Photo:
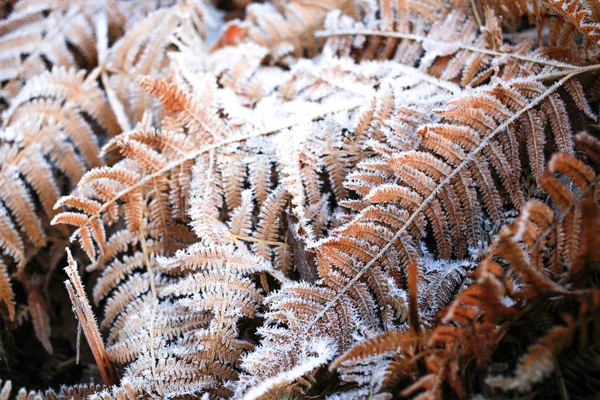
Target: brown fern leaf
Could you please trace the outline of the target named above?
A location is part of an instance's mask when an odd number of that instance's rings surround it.
[[[569,64],[550,59],[549,55],[538,50],[532,51],[532,41],[524,40],[513,45],[502,39],[502,19],[498,15],[498,10],[485,6],[481,13],[468,2],[455,3],[451,8],[441,1],[423,9],[421,2],[400,2],[396,12],[411,16],[405,20],[396,18],[396,26],[388,21],[391,7],[388,1],[381,1],[379,8],[373,7],[367,10],[368,22],[362,21],[356,23],[344,15],[329,19],[325,31],[318,32],[317,37],[328,37],[327,47],[341,56],[351,55],[359,59],[391,59],[406,65],[417,66],[422,70],[445,81],[453,81],[459,83],[464,87],[474,87],[487,82],[494,77],[500,77],[507,80],[518,76],[525,71],[537,71],[544,66],[563,68],[570,68]]]
[[[501,9],[506,17],[513,18],[521,18],[526,16],[531,20],[537,20],[538,26],[538,37],[542,34],[544,26],[548,25],[550,30],[549,35],[551,46],[567,46],[575,40],[575,35],[578,31],[585,37],[585,43],[584,48],[593,47],[599,45],[600,35],[600,31],[597,25],[597,9],[594,9],[594,3],[589,1],[557,0],[552,0],[544,1],[532,9],[527,6],[527,2],[519,0],[510,4],[506,1],[500,2],[504,7]],[[562,18],[553,18],[558,15]]]
[[[95,202],[92,210],[79,199],[66,198],[63,204],[81,209],[80,213],[63,213],[56,217],[55,223],[63,222],[75,225],[79,228],[76,233],[91,258],[95,260],[96,246],[101,253],[104,241],[100,221],[103,217],[109,224],[114,222],[118,204],[124,204],[125,221],[132,232],[139,226],[142,198],[148,193],[149,208],[153,216],[151,229],[158,229],[158,236],[164,240],[170,237],[169,230],[177,227],[169,217],[179,214],[186,222],[187,189],[169,183],[174,179],[185,183],[190,181],[190,172],[195,159],[223,147],[225,153],[235,150],[238,143],[247,141],[274,133],[294,125],[298,121],[293,121],[290,125],[277,123],[273,129],[269,127],[237,137],[232,135],[240,131],[229,129],[223,119],[217,117],[214,103],[214,88],[208,79],[204,95],[205,104],[187,94],[176,84],[168,84],[164,81],[146,77],[139,81],[160,99],[165,101],[165,107],[173,116],[165,120],[165,126],[159,134],[149,128],[147,119],[141,122],[134,132],[121,135],[107,144],[105,150],[118,149],[121,154],[129,159],[126,165],[89,171],[80,183],[76,197],[88,197]],[[185,138],[189,138],[202,147],[192,150]],[[134,172],[129,168],[131,161],[137,165]],[[315,208],[323,201],[319,195]],[[322,110],[313,119],[321,118]],[[179,131],[185,128],[186,134]]]
[[[53,326],[51,343],[47,319],[68,309],[52,288],[51,272],[70,231],[63,224],[75,226],[73,236],[88,255],[103,342],[70,254],[67,287],[99,367],[68,371],[83,376],[100,371],[107,384],[117,383],[111,363],[121,372],[120,386],[77,388],[63,395],[98,399],[211,397],[256,399],[313,397],[370,399],[496,396],[498,391],[489,375],[504,374],[520,356],[522,378],[502,378],[503,386],[543,397],[562,395],[594,370],[580,365],[596,355],[599,242],[598,167],[600,144],[595,137],[599,86],[596,82],[600,6],[589,1],[558,0],[468,1],[409,0],[349,1],[284,0],[240,7],[230,1],[180,3],[175,0],[110,1],[104,7],[84,2],[9,0],[0,7],[0,18],[14,10],[14,16],[0,22],[0,81],[5,58],[9,65],[3,85],[0,180],[0,326],[19,326],[29,314],[38,337],[48,349],[54,344],[55,362],[42,366],[42,380],[54,379],[73,364],[60,335],[66,326]],[[61,62],[95,69],[88,75],[64,70],[34,75]],[[0,355],[12,364],[10,336],[2,335]],[[45,394],[21,390],[19,398],[43,398]],[[557,385],[544,384],[556,364]],[[572,393],[592,392],[596,380]],[[14,304],[29,296],[30,308]],[[0,390],[6,398],[11,384]],[[37,39],[43,48],[31,49]]]
[[[576,338],[586,337],[589,324],[597,324],[600,317],[599,305],[600,295],[599,291],[592,291],[588,299],[583,299],[577,316],[563,315],[564,325],[557,325],[550,330],[533,345],[528,348],[526,354],[522,356],[515,372],[516,377],[490,377],[485,380],[487,384],[507,390],[517,389],[523,392],[529,389],[536,383],[547,377],[556,367],[558,356],[571,346]],[[590,345],[587,341],[577,343],[580,348]],[[597,337],[593,337],[591,344],[597,344]]]
[[[530,110],[520,119],[521,129],[525,132],[527,132],[527,150],[533,175],[538,183],[545,169],[545,156],[544,152],[545,136],[543,130],[543,124],[539,114],[534,110]]]
[[[598,220],[599,207],[593,198],[593,191],[598,182],[598,178],[592,169],[581,161],[563,153],[553,155],[548,167],[548,172],[541,181],[541,185],[550,196],[555,204],[561,210],[561,218],[557,228],[557,239],[564,245],[564,249],[559,249],[556,254],[561,256],[557,261],[567,270],[570,277],[574,277],[581,274],[586,263],[595,261],[598,257],[597,246],[598,242],[593,222],[590,226],[581,219],[585,217],[589,222]],[[578,190],[576,195],[562,182],[557,179],[557,174],[567,177]],[[561,266],[555,265],[552,270],[562,270]],[[595,140],[595,145],[598,146],[598,140]]]
[[[202,98],[196,98],[192,95],[185,93],[180,86],[173,84],[167,84],[165,81],[147,76],[143,76],[136,79],[136,83],[140,85],[147,92],[158,99],[163,105],[167,111],[176,115],[179,123],[187,128],[194,135],[189,135],[199,143],[209,143],[222,140],[230,136],[229,130],[222,120],[215,115],[217,110],[215,106],[214,92],[216,88],[207,81],[205,90],[202,94]]]
[[[587,304],[586,296],[597,297],[595,289],[576,289],[583,284],[582,274],[589,273],[582,266],[594,259],[589,258],[591,242],[595,240],[589,230],[581,234],[580,241],[558,239],[559,232],[572,231],[582,218],[598,220],[598,205],[591,200],[591,191],[598,181],[589,167],[565,153],[558,153],[552,157],[542,182],[543,186],[550,188],[550,197],[559,206],[555,212],[539,200],[530,200],[522,209],[520,216],[512,223],[502,229],[486,252],[486,256],[474,274],[476,279],[473,285],[462,291],[455,301],[441,314],[442,323],[435,327],[428,345],[434,349],[443,346],[444,352],[433,351],[426,359],[428,374],[402,392],[406,395],[425,389],[424,396],[439,396],[443,383],[447,381],[460,396],[464,391],[459,372],[473,359],[479,367],[489,365],[494,350],[501,342],[503,333],[515,320],[531,318],[533,313],[549,295],[574,297]],[[524,358],[518,379],[490,379],[487,383],[497,386],[527,390],[533,383],[542,379],[553,369],[552,354],[557,354],[570,345],[574,332],[574,323],[567,322],[567,327],[559,326],[552,328],[544,339]],[[576,185],[578,192],[575,196],[565,181],[559,182],[553,175],[559,171],[564,174]],[[578,260],[576,264],[565,264],[574,269],[562,275],[562,260]],[[572,214],[580,215],[577,219],[569,218]],[[558,257],[561,268],[554,265]],[[573,321],[570,316],[565,321]]]
[[[552,94],[543,104],[543,109],[550,121],[555,137],[556,145],[559,151],[570,153],[573,154],[573,143],[570,125],[568,119],[568,115],[566,111],[564,103],[557,94]]]
[[[341,364],[348,361],[368,358],[377,355],[382,355],[391,353],[396,354],[400,353],[403,357],[410,358],[416,355],[419,348],[419,344],[422,340],[426,340],[426,335],[423,339],[419,335],[415,335],[413,331],[398,331],[387,332],[366,340],[356,345],[335,360],[329,367],[330,370],[334,370]]]
[[[135,81],[136,76],[167,76],[168,52],[174,48],[171,39],[175,36],[192,41],[201,41],[205,34],[205,25],[208,13],[207,6],[201,2],[193,4],[174,4],[170,7],[163,7],[150,13],[142,11],[143,3],[137,6],[135,12],[142,12],[143,18],[133,18],[134,22],[120,39],[107,51],[103,61],[106,65],[107,72],[103,74],[102,81],[108,92],[115,94],[110,104],[123,110],[120,122],[123,129],[128,130],[142,120],[144,112],[152,108],[152,97],[143,91]],[[157,8],[155,4],[150,7]]]
[[[402,122],[394,127],[396,134],[403,138],[403,142],[394,143],[394,134],[381,138],[382,142],[387,142],[388,149],[383,144],[377,149],[385,155],[384,159],[371,158],[362,162],[357,170],[348,176],[346,187],[359,193],[364,199],[346,204],[360,212],[345,225],[336,230],[335,235],[321,242],[316,249],[319,274],[326,284],[335,290],[350,285],[360,266],[367,265],[371,267],[362,282],[352,289],[351,297],[360,304],[361,316],[372,329],[377,329],[378,319],[372,312],[372,305],[376,300],[381,309],[384,323],[389,323],[396,312],[403,307],[403,302],[393,299],[394,286],[400,284],[406,272],[397,270],[398,261],[408,263],[418,257],[417,244],[424,233],[425,219],[421,216],[408,223],[408,211],[419,205],[423,198],[419,192],[397,186],[395,172],[389,160],[396,152],[413,148],[417,143],[415,131],[421,121],[428,121],[428,117],[415,107],[398,105],[396,111],[392,108],[394,92],[385,87],[382,96],[376,103],[377,107],[372,115],[370,109],[365,110],[359,124],[364,127],[370,114],[374,118],[370,125],[384,122],[393,111]],[[415,104],[419,104],[419,78],[415,77],[414,88],[405,89],[406,96],[415,96]],[[442,234],[448,222],[435,216],[441,239],[447,238]],[[394,238],[396,231],[409,223],[409,235]],[[390,251],[376,264],[371,262],[383,248]],[[421,104],[424,109],[432,106],[423,99]],[[402,205],[405,210],[393,204],[395,202]]]
[[[87,399],[90,395],[103,390],[107,386],[91,383],[93,384],[76,384],[71,386],[61,385],[60,390],[47,389],[42,391],[36,391],[30,390],[29,392],[24,388],[20,389],[13,398],[19,400],[68,400],[66,399],[82,400]],[[0,392],[0,399],[5,400],[11,399],[12,381],[5,381]],[[122,389],[116,389],[115,392],[118,392],[123,395],[126,391]],[[129,398],[133,398],[134,393],[128,391]],[[121,399],[127,399],[127,397],[121,397]]]
[[[35,332],[38,339],[42,344],[48,353],[52,354],[54,350],[50,341],[51,330],[49,317],[45,302],[39,293],[34,288],[29,288],[28,299],[28,309]]]
[[[8,318],[9,320],[13,320],[15,316],[15,308],[14,295],[11,284],[9,275],[7,274],[8,269],[6,265],[0,260],[0,300],[3,302],[2,315],[3,318]]]
[[[590,160],[596,166],[600,165],[600,142],[598,132],[598,125],[593,125],[586,131],[582,131],[576,135],[576,149],[586,155]]]
[[[394,116],[402,121],[393,132],[381,134],[381,144],[373,140],[370,144],[380,155],[361,162],[357,172],[350,175],[348,186],[359,194],[359,199],[345,202],[346,206],[359,214],[347,216],[347,222],[335,231],[333,236],[318,243],[315,247],[321,281],[337,294],[322,310],[313,313],[313,322],[308,326],[311,330],[339,300],[350,299],[368,335],[393,322],[394,307],[406,309],[398,296],[398,287],[414,291],[415,284],[406,284],[408,277],[407,265],[415,265],[420,255],[419,242],[427,236],[425,216],[430,220],[436,244],[436,255],[449,257],[454,249],[466,249],[469,235],[473,244],[481,242],[471,220],[464,220],[482,199],[490,217],[502,221],[503,197],[510,198],[517,207],[525,202],[519,183],[519,176],[512,167],[519,160],[517,139],[510,125],[549,96],[555,88],[563,84],[566,79],[545,90],[543,85],[517,79],[500,85],[492,85],[463,93],[434,115],[425,115],[393,99],[393,92],[383,85],[384,99],[373,102],[375,109],[366,111],[359,120],[360,128],[364,130],[382,123],[393,108],[399,108]],[[525,262],[521,252],[509,260],[527,285],[521,294],[528,299],[538,293],[565,293],[561,285],[555,285]],[[459,327],[447,335],[469,347],[481,333],[487,339],[466,359],[481,358],[483,364],[491,357],[485,343],[494,344],[496,339],[492,323],[487,323],[462,341]],[[432,375],[423,379],[435,390],[441,390],[442,383],[448,378],[457,392],[464,390],[455,363],[433,366]],[[407,99],[418,98],[424,87],[418,85],[420,76],[408,72],[402,88]],[[473,307],[457,308],[456,317],[468,322],[472,319]],[[440,96],[435,100],[444,99],[444,90],[453,91],[447,86],[431,90]],[[515,317],[514,311],[500,308],[503,318]],[[502,303],[499,296],[490,301],[491,309]],[[413,311],[411,321],[416,328],[418,314]],[[473,301],[485,293],[472,291]],[[479,183],[478,192],[473,189],[473,181]],[[413,293],[410,308],[416,310]],[[452,225],[456,228],[454,237],[449,233]],[[424,100],[422,106],[436,106]],[[468,225],[471,232],[459,231]],[[413,268],[410,281],[415,282]],[[477,224],[481,224],[482,217],[476,218]],[[492,167],[499,179],[492,174]]]
[[[151,222],[148,227],[154,237],[163,242],[165,250],[176,243],[179,235],[172,235],[178,230],[177,221],[171,217],[182,215],[185,222],[188,218],[179,210],[188,208],[182,202],[181,196],[175,194],[168,178],[185,179],[190,174],[191,162],[183,163],[180,169],[162,172],[171,159],[176,159],[192,149],[185,135],[171,131],[157,131],[141,123],[135,130],[116,137],[105,146],[106,152],[117,148],[125,160],[112,166],[93,169],[86,173],[79,182],[77,194],[63,197],[54,207],[68,206],[80,212],[67,211],[59,214],[53,219],[52,224],[69,224],[79,227],[75,233],[90,259],[96,261],[97,249],[99,254],[103,254],[106,240],[105,224],[110,226],[123,217],[130,232],[138,231],[143,223],[145,209],[151,217]],[[144,184],[140,184],[140,179],[148,175],[153,176]],[[115,198],[120,195],[120,199]]]

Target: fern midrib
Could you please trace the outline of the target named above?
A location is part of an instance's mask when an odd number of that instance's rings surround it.
[[[436,39],[429,39],[428,37],[414,34],[409,34],[392,31],[381,31],[365,29],[348,29],[350,30],[328,31],[320,31],[315,33],[316,37],[352,36],[360,35],[367,36],[378,36],[412,40],[421,43],[439,41]],[[543,60],[529,57],[513,53],[506,53],[463,44],[459,44],[451,42],[443,42],[441,43],[456,45],[458,49],[479,53],[495,57],[506,57],[528,62],[565,69],[577,70],[579,67],[570,64],[549,60]]]
[[[151,376],[153,381],[156,382],[156,359],[154,345],[154,325],[156,309],[158,302],[158,296],[155,284],[154,273],[151,263],[144,230],[143,226],[140,230],[139,235],[143,258],[146,265],[151,292],[153,297],[151,307],[151,314],[149,324],[149,348],[151,356]]]
[[[98,217],[113,204],[124,196],[138,189],[147,183],[156,178],[165,174],[171,170],[181,165],[187,161],[190,161],[205,153],[233,143],[245,141],[257,137],[270,135],[302,123],[307,121],[303,119],[302,121],[295,120],[295,121],[284,123],[279,126],[272,127],[249,134],[228,139],[199,149],[179,159],[170,162],[162,168],[146,176],[133,185],[130,186],[117,193],[111,200],[103,204],[95,213],[88,216],[88,221]],[[342,107],[330,108],[314,114],[307,119],[313,121],[332,113],[352,110],[360,107],[361,103],[357,102]],[[56,223],[53,219],[52,224]]]

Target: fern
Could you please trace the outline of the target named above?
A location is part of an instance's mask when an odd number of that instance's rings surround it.
[[[598,255],[598,86],[596,80],[600,7],[586,0],[446,1],[429,0],[232,2],[112,1],[103,5],[22,0],[0,6],[0,65],[2,124],[0,136],[0,339],[1,375],[14,381],[0,388],[0,398],[9,398],[12,384],[29,386],[17,398],[298,398],[361,399],[530,396],[563,398],[595,395],[598,386],[591,360],[597,355]],[[106,384],[65,387],[58,393],[35,391],[61,378]],[[80,242],[67,252],[67,291],[62,290],[60,265],[68,240]],[[81,329],[91,350],[80,352]],[[94,305],[88,303],[84,286],[89,288]]]

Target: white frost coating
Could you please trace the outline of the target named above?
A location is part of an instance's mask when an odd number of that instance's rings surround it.
[[[284,371],[270,378],[264,380],[259,384],[251,388],[243,397],[244,400],[254,400],[265,394],[271,389],[281,384],[292,382],[297,379],[310,372],[329,361],[336,353],[336,345],[330,340],[326,339],[322,339],[310,343],[307,350],[316,352],[317,356],[307,356],[303,362],[288,371]]]
[[[451,55],[455,53],[460,49],[461,43],[457,42],[442,42],[444,41],[425,39],[427,40],[423,40],[423,48],[428,52],[434,53],[438,56],[446,56]]]
[[[504,296],[501,300],[502,304],[507,307],[511,307],[515,305],[517,303],[513,299],[508,296]]]

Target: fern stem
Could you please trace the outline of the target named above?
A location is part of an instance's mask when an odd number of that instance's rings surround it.
[[[477,7],[477,5],[474,0],[471,0],[471,6],[473,13],[474,16],[478,26],[479,26],[480,29],[480,31],[483,26],[482,20],[479,14]]]
[[[158,302],[158,297],[154,278],[154,274],[150,259],[143,227],[141,228],[139,234],[144,262],[146,265],[151,291],[153,297],[151,307],[151,315],[149,325],[150,352],[152,361],[151,366],[151,372],[152,380],[156,382],[156,359],[154,347],[154,324],[156,309]]]
[[[352,36],[356,35],[371,36],[379,36],[403,39],[412,40],[422,43],[428,42],[432,42],[433,40],[423,36],[392,31],[382,31],[363,29],[352,29],[350,30],[328,31],[320,31],[315,33],[316,37]],[[517,54],[505,53],[462,44],[458,44],[456,48],[460,49],[492,56],[497,57],[507,57],[529,62],[566,69],[577,70],[579,67],[569,64],[553,61],[537,59]]]
[[[574,73],[574,76],[582,73],[595,71],[600,69],[600,65],[589,65],[591,66],[580,67],[575,71],[564,71],[545,74],[538,75],[533,77],[532,78],[538,81],[549,80],[561,78],[569,74]]]
[[[116,118],[119,125],[124,132],[131,130],[131,125],[129,120],[125,112],[124,106],[118,98],[116,93],[111,86],[107,76],[106,71],[102,71],[101,76],[101,80],[103,85],[105,89],[107,99]]]
[[[578,205],[583,199],[600,181],[600,175],[597,175],[586,188],[582,190],[575,196],[573,200],[548,226],[537,238],[531,247],[529,251],[531,253],[535,251],[539,245],[543,243],[546,237],[553,232],[557,225],[563,221],[566,216],[570,213],[572,209]],[[494,252],[498,245],[498,243],[493,243],[489,246],[476,257],[477,262],[479,262],[487,257]],[[557,283],[562,284],[566,283],[566,279],[562,279]]]

